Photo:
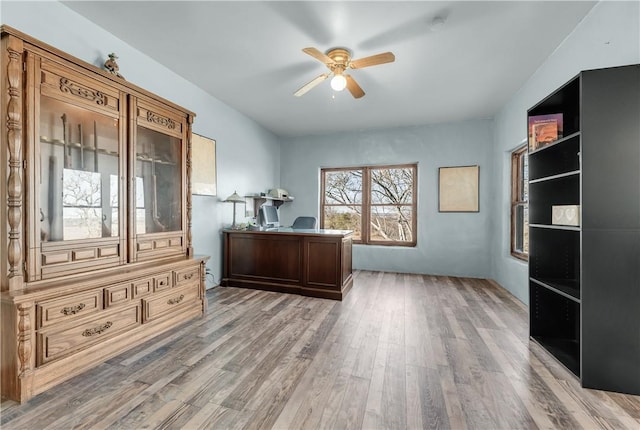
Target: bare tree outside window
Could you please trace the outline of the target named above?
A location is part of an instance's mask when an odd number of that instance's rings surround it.
[[[101,196],[102,186],[100,173],[69,169],[63,169],[63,234],[64,240],[95,238],[102,237],[102,201]]]
[[[414,169],[409,167],[401,168],[375,168],[370,169],[371,195],[370,238],[373,241],[390,241],[413,242],[413,205]]]
[[[330,229],[352,230],[354,232],[353,237],[353,241],[360,241],[362,237],[362,178],[363,170],[338,170],[336,171],[323,171],[324,197],[323,224],[323,228]]]
[[[322,211],[321,227],[325,228],[353,230],[355,243],[415,246],[416,212],[416,184],[417,164],[409,165],[365,167],[354,168],[322,169],[322,184],[323,188],[321,205]]]

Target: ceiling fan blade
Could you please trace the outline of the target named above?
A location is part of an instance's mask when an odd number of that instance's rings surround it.
[[[314,47],[310,47],[308,48],[304,48],[302,51],[315,58],[323,63],[327,65],[330,65],[335,64],[334,60]]]
[[[366,94],[365,93],[362,89],[357,83],[350,75],[346,74],[342,75],[346,78],[346,86],[347,88],[353,96],[353,97],[357,99],[362,97]]]
[[[389,63],[395,61],[395,57],[393,53],[387,52],[359,59],[353,60],[350,62],[349,67],[353,69],[357,69],[376,65],[380,64]]]
[[[298,97],[303,95],[326,79],[331,74],[329,73],[324,73],[315,78],[314,79],[303,86],[294,93],[294,95]]]

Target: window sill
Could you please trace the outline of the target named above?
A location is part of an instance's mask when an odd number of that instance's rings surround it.
[[[527,264],[528,262],[528,254],[513,252],[510,253],[511,257],[522,262],[523,263]]]

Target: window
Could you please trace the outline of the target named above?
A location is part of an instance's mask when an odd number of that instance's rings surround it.
[[[529,244],[528,233],[528,158],[527,147],[526,145],[514,151],[511,158],[512,174],[511,211],[511,254],[515,257],[525,260],[528,258]]]
[[[417,198],[417,164],[359,167],[349,168],[329,168],[321,170],[322,191],[321,196],[321,228],[354,230],[354,243],[405,246],[415,246],[416,242]]]

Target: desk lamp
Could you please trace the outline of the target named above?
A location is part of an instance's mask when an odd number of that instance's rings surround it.
[[[223,201],[225,202],[229,202],[233,203],[233,223],[231,227],[231,229],[236,229],[236,204],[239,203],[245,203],[245,199],[242,197],[238,195],[236,191],[233,191],[235,192]]]

